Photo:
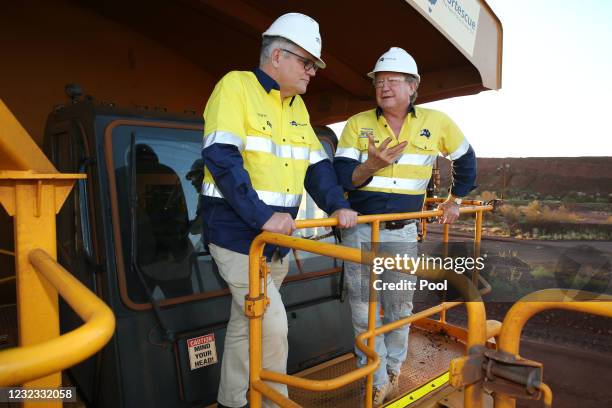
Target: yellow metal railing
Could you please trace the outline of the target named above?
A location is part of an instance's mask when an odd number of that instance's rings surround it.
[[[28,258],[38,272],[58,291],[60,295],[84,321],[84,325],[70,332],[45,342],[11,349],[0,352],[0,386],[9,386],[16,385],[51,374],[72,366],[86,359],[101,349],[109,340],[113,334],[115,326],[115,318],[109,307],[80,282],[41,249],[32,250]]]
[[[76,180],[87,178],[82,174],[60,174],[1,100],[0,101],[0,202],[9,216],[14,217],[14,254],[3,250],[2,255],[14,255],[18,321],[19,347],[0,352],[0,386],[20,384],[27,388],[58,388],[61,384],[61,370],[83,360],[102,348],[112,335],[115,322],[111,311],[99,299],[56,263],[56,216],[71,191]],[[60,337],[58,292],[86,322],[83,326]],[[62,402],[46,402],[46,407],[60,407]],[[24,408],[39,406],[34,402],[24,402]],[[14,278],[5,278],[3,283]]]
[[[559,309],[582,312],[608,317],[612,317],[612,296],[572,290],[558,289],[547,289],[531,293],[514,304],[507,313],[504,319],[499,337],[499,350],[518,357],[521,333],[527,321],[536,314],[546,310]],[[495,395],[495,408],[515,408],[515,402],[513,398],[503,395]],[[548,407],[552,406],[552,392],[546,384],[541,384],[540,389],[543,394],[544,405]]]
[[[365,407],[370,408],[372,404],[372,395],[373,373],[379,365],[379,359],[374,350],[374,342],[376,336],[444,311],[463,302],[447,302],[405,318],[377,328],[375,324],[376,302],[369,302],[369,317],[368,330],[356,337],[356,346],[368,356],[368,362],[365,366],[330,380],[311,380],[269,371],[262,369],[262,322],[267,304],[267,266],[263,251],[265,244],[272,244],[292,249],[296,249],[357,263],[370,264],[376,253],[363,253],[359,249],[326,243],[310,241],[300,238],[267,232],[263,232],[252,243],[249,255],[249,295],[245,304],[245,313],[250,317],[249,324],[250,382],[251,386],[250,403],[251,408],[260,408],[264,396],[282,407],[299,407],[299,405],[274,390],[262,381],[270,381],[312,391],[326,391],[336,389],[367,376],[366,386]],[[468,314],[467,354],[483,353],[488,334],[484,305],[481,301],[465,302]],[[358,216],[358,223],[372,223],[371,242],[379,242],[379,228],[381,222],[410,219],[420,219],[440,216],[443,212],[439,210],[409,213]],[[480,295],[470,281],[463,276],[451,272],[442,275],[440,271],[417,271],[417,276],[439,279],[444,278],[460,290],[466,299],[480,299]],[[465,385],[465,407],[481,408],[482,403],[482,383]],[[493,210],[493,206],[474,202],[476,205],[461,207],[460,213],[465,214],[476,213],[476,229],[482,228],[482,212]],[[328,219],[296,221],[297,228],[311,228],[337,225],[337,219]],[[481,234],[476,230],[474,238],[477,245],[480,241]],[[370,286],[370,299],[374,297],[372,284]],[[374,271],[370,272],[370,281],[374,280]],[[489,328],[489,332],[498,332],[498,328]]]

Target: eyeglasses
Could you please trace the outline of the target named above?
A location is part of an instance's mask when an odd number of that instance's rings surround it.
[[[303,63],[305,71],[314,70],[315,73],[319,68],[316,64],[316,62],[310,60],[289,50],[282,48],[281,50],[295,56]]]
[[[389,87],[393,87],[397,86],[401,83],[406,82],[405,78],[397,77],[392,77],[394,78],[389,78],[377,80],[372,81],[375,88],[383,88],[385,83],[386,82]]]

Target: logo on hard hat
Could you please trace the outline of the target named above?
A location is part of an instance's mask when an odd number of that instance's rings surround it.
[[[321,44],[321,41],[319,37],[316,37],[315,39],[318,44]]]
[[[429,0],[427,1],[431,4],[428,7],[428,11],[431,13],[433,9],[434,5],[435,6],[437,2],[437,0]]]
[[[422,129],[420,133],[420,136],[425,136],[423,137],[429,138],[431,135],[430,131],[427,129]]]

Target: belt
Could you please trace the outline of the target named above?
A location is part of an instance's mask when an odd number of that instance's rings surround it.
[[[391,221],[381,222],[380,225],[380,229],[392,230],[396,230],[404,228],[406,225],[413,224],[417,221],[412,219],[410,220],[403,220]]]

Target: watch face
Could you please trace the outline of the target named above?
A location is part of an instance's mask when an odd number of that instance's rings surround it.
[[[454,198],[454,200],[453,200],[456,204],[461,205],[462,201],[462,199],[460,198]]]

